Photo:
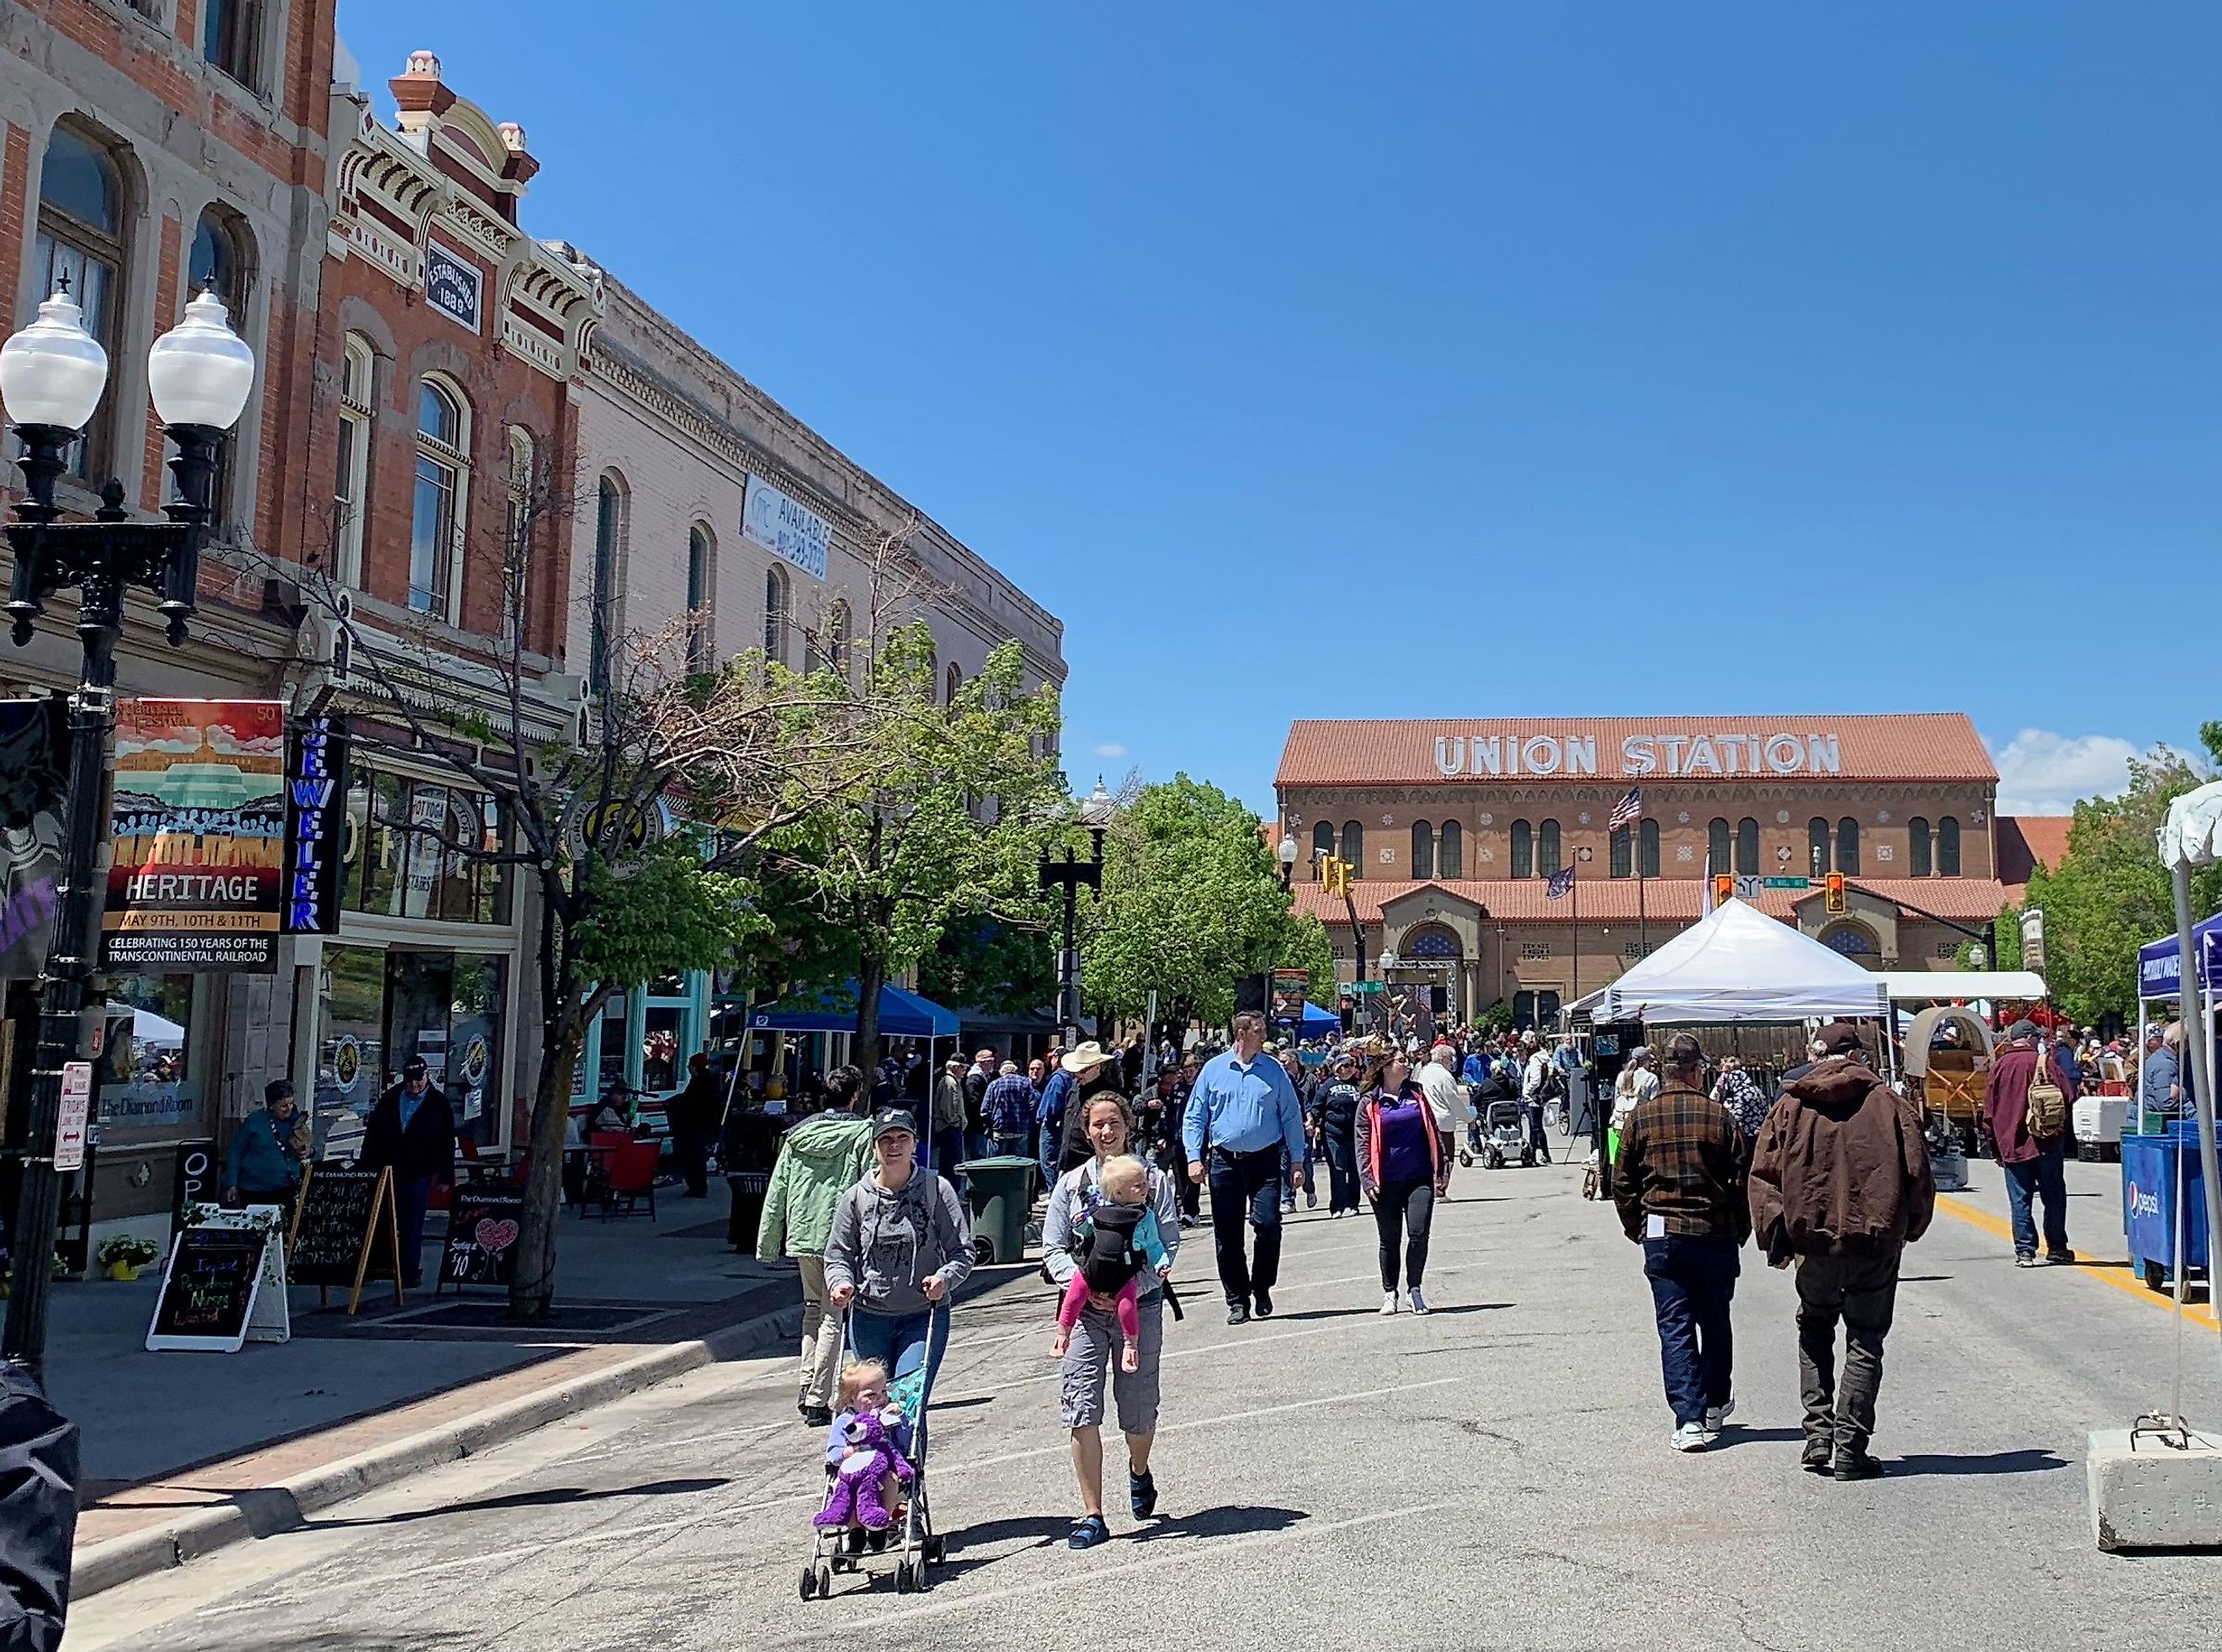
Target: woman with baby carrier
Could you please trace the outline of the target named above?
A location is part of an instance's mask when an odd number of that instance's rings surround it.
[[[1060,1417],[1070,1433],[1072,1460],[1084,1513],[1068,1537],[1069,1548],[1083,1550],[1109,1539],[1103,1511],[1102,1427],[1108,1388],[1127,1449],[1131,1512],[1138,1521],[1154,1515],[1158,1494],[1149,1460],[1158,1420],[1165,1276],[1171,1272],[1181,1239],[1180,1209],[1173,1182],[1162,1171],[1142,1165],[1128,1103],[1115,1093],[1102,1090],[1087,1097],[1080,1121],[1094,1157],[1061,1177],[1050,1194],[1043,1234],[1045,1266],[1062,1291],[1057,1343],[1061,1355]]]

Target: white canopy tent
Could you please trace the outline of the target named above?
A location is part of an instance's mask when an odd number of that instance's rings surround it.
[[[1891,1000],[1902,1003],[1946,1001],[2037,1001],[2049,998],[2049,989],[2041,974],[2027,970],[1901,970],[1880,972],[1875,977],[1883,983]]]
[[[1579,1001],[1572,1011],[1596,1021],[1640,1020],[1651,1024],[1782,1023],[1843,1017],[1882,1018],[1888,1014],[1888,996],[1882,977],[1742,901],[1729,901],[1622,975],[1610,985]]]

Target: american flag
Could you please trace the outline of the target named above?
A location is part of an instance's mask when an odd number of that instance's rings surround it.
[[[1609,817],[1608,825],[1609,830],[1616,830],[1636,820],[1641,813],[1641,788],[1633,788],[1614,805]]]
[[[1566,896],[1572,891],[1576,874],[1574,866],[1570,864],[1550,875],[1547,887],[1547,899],[1554,901]]]

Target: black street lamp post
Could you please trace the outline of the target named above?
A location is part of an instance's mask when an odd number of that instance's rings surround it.
[[[1100,777],[1092,795],[1079,806],[1078,818],[1092,836],[1092,859],[1087,862],[1077,861],[1069,845],[1059,861],[1043,856],[1039,868],[1039,887],[1044,891],[1058,888],[1063,890],[1063,938],[1059,958],[1058,1014],[1061,1036],[1070,1039],[1077,1035],[1079,1014],[1079,960],[1076,945],[1076,891],[1083,885],[1101,891],[1105,833],[1117,807]]]
[[[70,587],[79,592],[80,681],[68,704],[71,741],[56,922],[45,969],[28,1131],[14,1229],[10,1293],[0,1354],[38,1369],[42,1361],[60,1177],[54,1162],[66,1064],[84,1058],[83,1008],[97,956],[103,895],[98,880],[108,742],[115,717],[115,650],[123,625],[124,594],[135,587],[155,593],[171,645],[182,644],[195,605],[198,564],[219,442],[242,411],[255,372],[252,352],[229,328],[223,305],[209,292],[193,300],[179,327],[156,341],[148,360],[149,391],[178,454],[169,463],[180,495],[160,523],[128,520],[121,484],[109,481],[91,520],[61,522],[54,486],[105,385],[107,360],[64,290],[41,305],[38,320],[0,347],[0,393],[25,450],[18,462],[28,491],[3,531],[16,558],[7,609],[16,645],[28,643],[48,597]]]

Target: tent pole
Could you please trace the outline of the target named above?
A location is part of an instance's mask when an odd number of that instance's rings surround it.
[[[2210,1297],[2222,1250],[2222,1167],[2218,1167],[2213,1052],[2213,1026],[2196,954],[2191,904],[2189,865],[2180,859],[2171,869],[2171,883],[2177,924],[2181,975],[2181,1000],[2187,1042],[2196,1040],[2194,1065],[2196,1092],[2194,1101],[2208,1225]]]

